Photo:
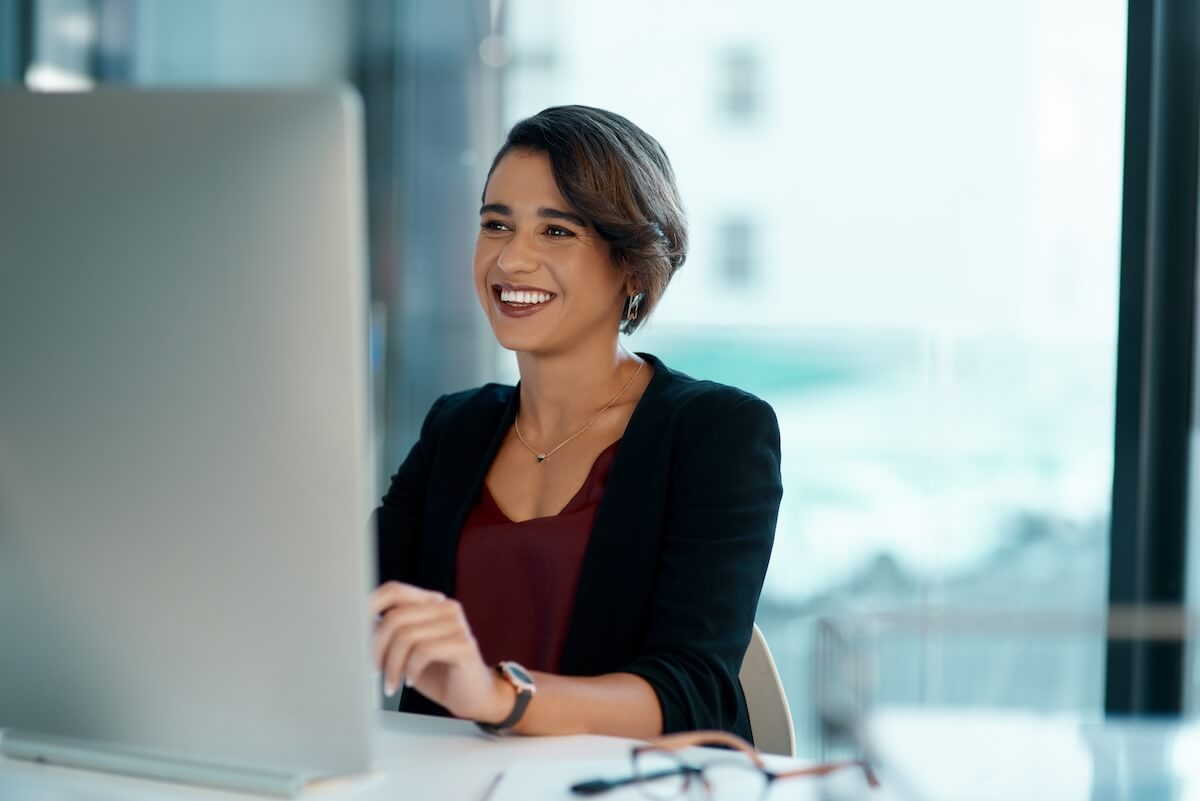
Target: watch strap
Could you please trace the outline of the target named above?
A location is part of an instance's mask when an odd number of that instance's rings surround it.
[[[489,734],[498,735],[505,733],[516,725],[523,716],[531,700],[533,694],[530,690],[517,686],[514,682],[513,686],[516,693],[516,698],[513,708],[507,717],[499,723],[492,724],[476,721],[478,727]],[[503,677],[511,683],[511,679],[504,672],[501,665],[497,665],[495,669]]]

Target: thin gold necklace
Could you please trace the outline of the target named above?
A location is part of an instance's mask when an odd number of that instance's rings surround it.
[[[612,407],[638,376],[645,364],[644,359],[633,375],[611,400],[595,415],[589,423],[553,448],[544,453],[540,453],[529,445],[522,435],[519,429],[519,410],[514,421],[514,429],[519,440],[537,459],[539,464],[543,463],[547,458],[592,427],[603,413]]]

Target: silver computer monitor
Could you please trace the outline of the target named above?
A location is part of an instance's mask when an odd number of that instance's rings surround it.
[[[374,498],[368,428],[360,107],[351,91],[332,89],[292,91],[103,91],[71,95],[0,94],[0,726],[6,755],[274,792],[294,792],[303,778],[360,771],[369,766],[371,712],[377,705],[370,673],[366,596],[373,573],[367,523]]]

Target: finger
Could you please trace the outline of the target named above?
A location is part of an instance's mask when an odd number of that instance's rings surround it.
[[[390,607],[425,601],[438,601],[446,599],[444,594],[400,582],[390,581],[380,586],[371,592],[368,597],[368,602],[371,613],[377,615],[381,614]]]
[[[442,602],[428,602],[420,604],[402,607],[394,607],[388,610],[376,625],[374,641],[374,665],[381,668],[388,643],[399,628],[446,617],[446,611],[440,607]]]
[[[391,688],[392,693],[399,686],[402,679],[407,675],[404,671],[404,665],[408,660],[411,650],[425,640],[452,635],[459,629],[452,619],[443,618],[436,620],[397,629],[387,645],[383,668],[386,688]]]
[[[424,639],[414,645],[409,651],[406,664],[402,668],[403,675],[409,676],[410,683],[417,684],[421,675],[429,666],[440,663],[456,666],[466,665],[471,662],[477,661],[481,662],[474,639],[466,632],[456,631],[441,637]]]
[[[414,603],[445,600],[445,595],[439,592],[400,582],[392,581],[384,584],[372,591],[368,597],[369,607],[374,614],[380,614],[393,606],[401,606]]]
[[[435,621],[412,628],[398,631],[393,637],[389,644],[382,669],[386,688],[390,694],[395,692],[407,678],[411,684],[411,679],[403,669],[413,648],[418,647],[422,641],[453,635],[457,629],[448,621]]]
[[[465,616],[461,603],[452,599],[440,605],[440,611],[448,623],[447,636],[456,632],[462,635],[465,642],[477,651],[477,645]],[[401,665],[401,675],[407,676],[410,681],[415,681],[425,665],[419,665],[420,670],[414,671],[408,664]],[[408,659],[412,660],[412,650],[410,649]]]

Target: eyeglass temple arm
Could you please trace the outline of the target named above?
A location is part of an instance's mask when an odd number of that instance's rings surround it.
[[[782,779],[807,776],[824,776],[843,769],[853,767],[861,768],[870,787],[875,788],[880,786],[878,779],[868,763],[862,760],[851,760],[823,764],[792,770],[780,772],[772,772],[772,776],[776,779]]]
[[[728,732],[716,730],[700,730],[663,736],[649,741],[650,746],[664,750],[675,751],[697,746],[703,747],[719,745],[734,749],[746,755],[758,768],[764,768],[764,764],[758,752],[743,738]]]
[[[693,772],[693,768],[682,766],[663,770],[641,776],[631,776],[618,779],[606,779],[602,778],[583,781],[571,786],[570,791],[577,795],[598,795],[620,787],[661,778]]]

